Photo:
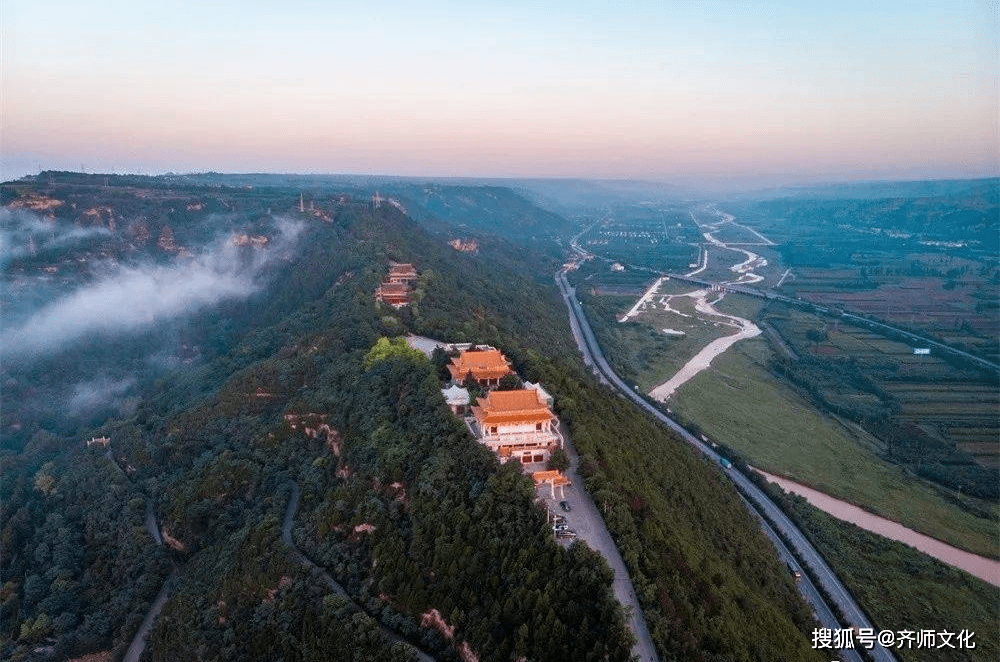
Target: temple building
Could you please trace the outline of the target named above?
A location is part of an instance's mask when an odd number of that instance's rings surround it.
[[[523,386],[526,389],[532,389],[536,390],[541,398],[550,409],[554,404],[554,398],[542,387],[540,383],[533,383],[529,381],[524,381]]]
[[[404,282],[384,282],[376,289],[375,298],[378,300],[398,308],[408,304],[408,285]]]
[[[563,441],[558,429],[558,420],[536,389],[493,391],[478,400],[478,404],[470,408],[475,420],[472,428],[482,442],[500,457],[501,463],[515,458],[523,464],[546,462],[552,451],[561,447]]]
[[[404,283],[408,284],[418,279],[418,275],[413,265],[408,263],[393,263],[390,267],[390,271],[387,280],[391,283]]]
[[[475,380],[485,388],[494,387],[498,385],[501,378],[512,372],[510,364],[500,351],[493,349],[474,351],[464,351],[457,357],[452,358],[450,363],[447,367],[454,381],[461,384],[470,373]]]
[[[442,393],[450,410],[457,416],[465,416],[468,412],[470,401],[470,395],[468,390],[457,385],[454,385],[446,389],[441,390]]]
[[[565,499],[565,487],[573,484],[568,478],[559,471],[553,470],[546,471],[541,471],[533,472],[532,476],[536,489],[543,484],[548,483],[550,487],[550,494],[553,499]]]

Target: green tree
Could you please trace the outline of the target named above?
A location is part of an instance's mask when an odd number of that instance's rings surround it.
[[[409,346],[403,337],[394,338],[380,337],[372,348],[365,357],[365,367],[370,368],[374,363],[396,357],[400,357],[418,362],[422,362],[426,360],[425,356],[419,351]]]
[[[569,468],[570,463],[569,458],[566,452],[563,448],[559,448],[552,452],[548,461],[548,469],[552,470],[565,471]]]
[[[515,373],[509,373],[503,376],[499,381],[497,388],[498,391],[507,391],[518,390],[524,387]]]

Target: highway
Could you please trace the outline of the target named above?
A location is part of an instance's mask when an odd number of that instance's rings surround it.
[[[859,628],[874,628],[860,607],[812,545],[777,505],[745,476],[733,468],[721,468],[753,505],[752,512],[758,509],[775,525],[817,577],[820,584],[846,617],[849,625]],[[556,282],[584,341],[580,347],[586,361],[596,367],[597,371],[624,396],[630,399],[718,465],[721,456],[639,395],[612,370],[601,351],[591,327],[566,277],[565,268],[556,273]],[[877,662],[895,662],[896,658],[892,652],[877,644],[868,652]],[[826,621],[822,610],[817,610],[823,626],[835,629],[842,626]],[[847,650],[840,653],[845,659],[859,660],[855,651]],[[811,602],[808,589],[799,587],[805,598]],[[833,616],[827,609],[827,619]],[[776,535],[772,540],[780,542]],[[784,546],[780,545],[779,554]]]

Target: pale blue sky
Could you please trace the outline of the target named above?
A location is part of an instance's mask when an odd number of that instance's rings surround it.
[[[7,0],[1,5],[3,117],[0,121],[0,167],[5,178],[48,167],[96,170],[368,172],[417,175],[635,177],[674,180],[723,179],[791,181],[877,177],[961,176],[997,173],[997,31],[996,2],[730,2],[534,3],[386,2],[104,2],[92,7],[80,3]]]

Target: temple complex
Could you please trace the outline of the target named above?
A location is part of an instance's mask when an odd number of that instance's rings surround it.
[[[454,381],[461,384],[470,373],[475,380],[484,388],[497,387],[501,378],[512,372],[510,364],[500,351],[493,349],[473,351],[464,351],[457,357],[452,358],[450,363],[447,367]]]
[[[480,441],[498,455],[502,463],[515,458],[523,464],[546,462],[552,451],[562,446],[562,437],[558,430],[558,420],[536,388],[510,391],[493,391],[480,398],[477,405],[470,407],[474,420],[473,429]]]
[[[417,279],[418,275],[413,265],[409,263],[391,263],[390,270],[387,280],[391,283],[404,283],[409,284]]]
[[[389,275],[375,291],[375,299],[397,308],[404,306],[409,303],[408,295],[413,281],[417,280],[418,275],[412,264],[406,263],[391,263]]]
[[[554,398],[542,387],[540,383],[533,383],[529,381],[525,381],[522,386],[526,389],[533,389],[537,391],[540,397],[550,409],[554,404]]]

